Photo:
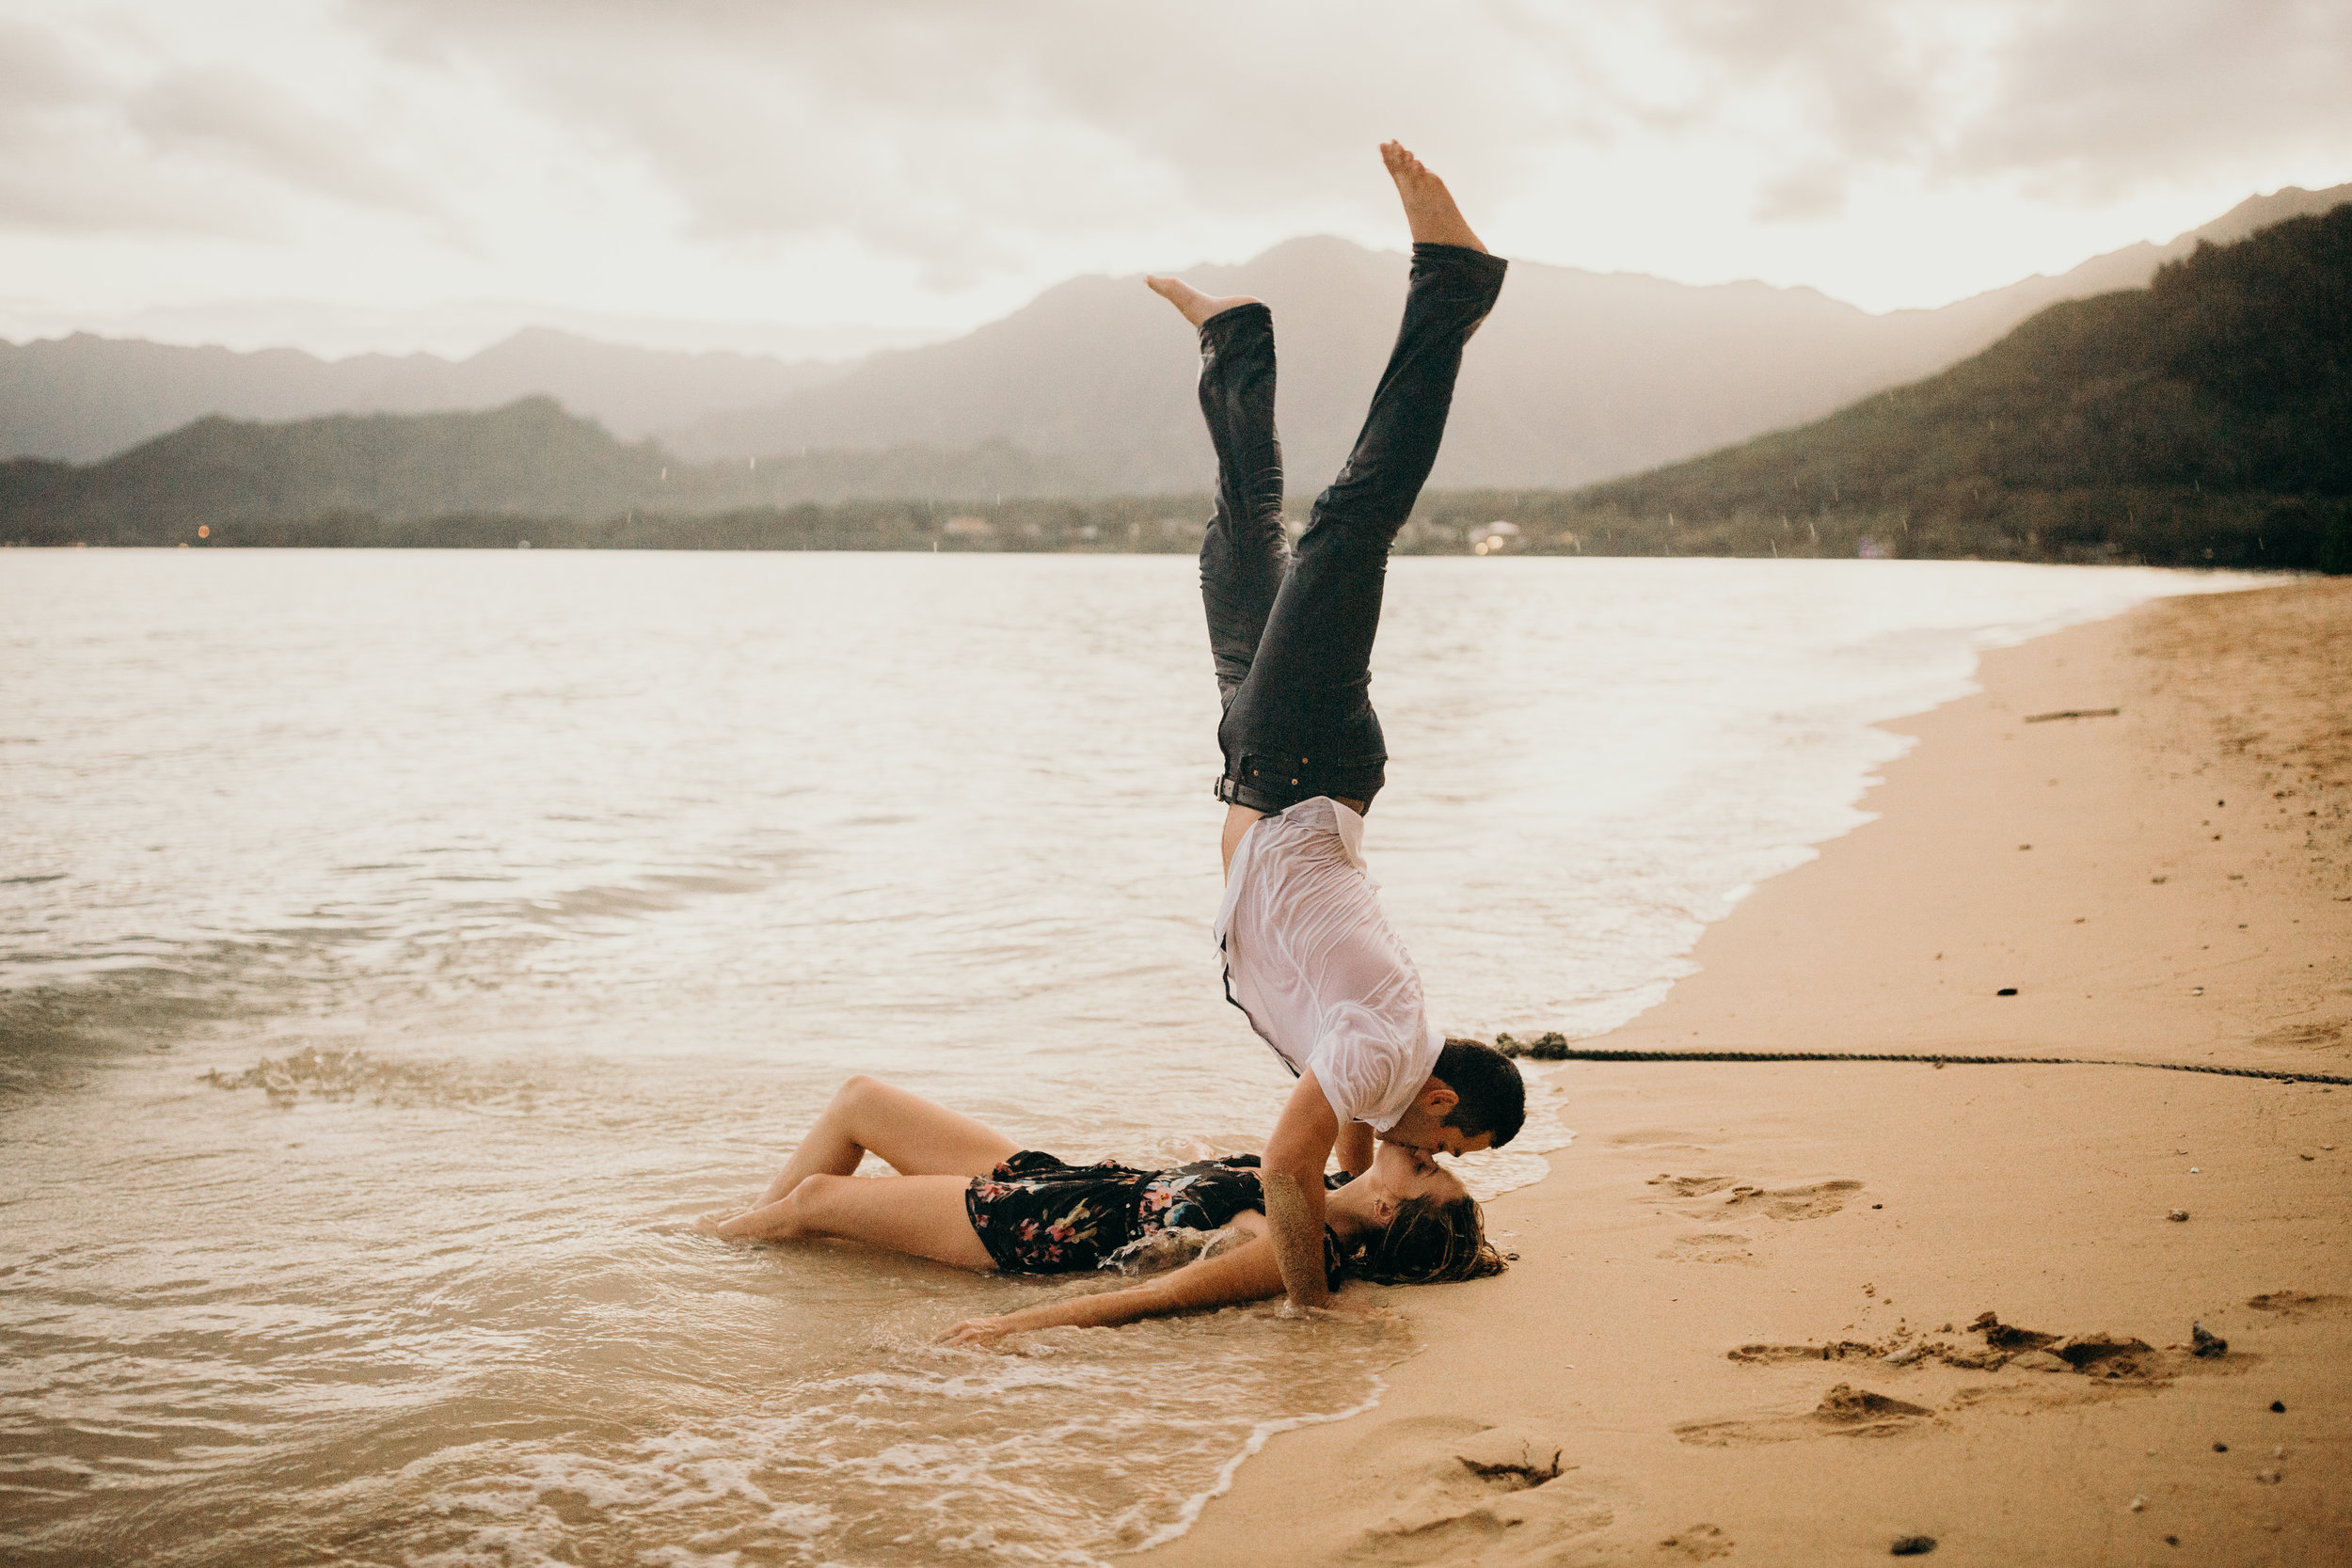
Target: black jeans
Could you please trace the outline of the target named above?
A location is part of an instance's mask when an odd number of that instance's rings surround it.
[[[1416,244],[1403,324],[1354,450],[1335,482],[1319,496],[1294,552],[1282,524],[1283,471],[1275,421],[1276,361],[1271,313],[1262,303],[1234,308],[1202,324],[1200,400],[1219,463],[1216,503],[1200,555],[1202,594],[1224,711],[1218,735],[1225,764],[1216,797],[1270,814],[1320,794],[1369,803],[1384,783],[1387,752],[1369,694],[1369,661],[1378,624],[1389,549],[1409,515],[1439,449],[1464,345],[1499,295],[1506,265],[1501,258],[1457,246]]]

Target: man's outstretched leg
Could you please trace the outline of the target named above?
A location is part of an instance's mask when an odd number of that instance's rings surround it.
[[[1486,251],[1442,182],[1400,145],[1390,142],[1381,151],[1402,199],[1415,244],[1404,324],[1354,449],[1338,480],[1318,498],[1241,689],[1231,698],[1220,735],[1228,768],[1218,793],[1230,801],[1269,812],[1320,793],[1367,806],[1385,780],[1385,744],[1368,695],[1369,661],[1379,618],[1388,551],[1418,498],[1439,449],[1465,343],[1495,304],[1507,264]]]
[[[1277,370],[1271,314],[1263,303],[1249,296],[1211,297],[1174,277],[1147,277],[1147,285],[1176,307],[1199,332],[1201,353],[1198,397],[1218,463],[1215,512],[1205,532],[1200,561],[1201,590],[1220,696],[1228,704],[1250,668],[1280,583],[1289,567],[1289,546],[1281,516],[1284,479],[1275,416]]]

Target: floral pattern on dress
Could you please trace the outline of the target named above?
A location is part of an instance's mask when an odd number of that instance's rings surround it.
[[[1175,1230],[1204,1236],[1228,1227],[1243,1212],[1263,1211],[1258,1155],[1231,1155],[1162,1171],[1142,1171],[1109,1161],[1075,1167],[1048,1153],[1025,1149],[999,1164],[989,1176],[971,1180],[965,1205],[975,1231],[999,1268],[1011,1273],[1041,1274],[1119,1267],[1153,1241]],[[1326,1230],[1327,1267],[1336,1285],[1337,1243]]]
[[[987,1177],[975,1179],[967,1188],[966,1210],[975,1230],[997,1265],[1008,1272],[1041,1274],[1089,1270],[1133,1237],[1137,1222],[1137,1193],[1153,1173],[1132,1169],[1107,1160],[1091,1166],[1073,1166],[1041,1151],[1021,1151],[1001,1164]]]

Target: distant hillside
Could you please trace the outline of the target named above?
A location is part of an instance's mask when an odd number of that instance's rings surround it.
[[[1699,288],[1645,277],[1516,262],[1497,310],[1470,350],[1436,485],[1566,486],[1634,471],[1827,413],[1858,396],[1928,373],[1980,349],[2049,302],[2145,284],[2158,264],[2204,240],[2238,238],[2262,223],[2352,198],[2352,185],[2318,194],[2291,189],[2253,200],[2165,246],[2141,245],[1943,308],[1876,316],[1812,291],[1748,283]],[[955,341],[872,356],[843,376],[762,409],[721,413],[664,436],[674,451],[712,457],[914,441],[955,449],[995,437],[1082,466],[1110,493],[1198,488],[1214,471],[1191,391],[1191,338],[1137,277],[1094,277],[1062,283],[1016,313]],[[1353,437],[1394,332],[1406,260],[1328,238],[1290,241],[1238,267],[1192,269],[1186,276],[1210,292],[1255,293],[1275,307],[1281,342],[1279,413],[1293,488],[1304,501],[1331,478]]]
[[[1548,507],[1545,525],[1596,539],[1648,530],[1688,553],[1809,552],[1826,535],[1838,554],[1870,544],[1894,553],[2288,565],[2337,562],[2352,491],[2352,202],[2322,215],[2293,218],[2232,245],[2204,245],[2159,269],[2151,287],[2052,306],[1986,352],[1925,381],[1872,396],[1825,420],[1624,481],[1590,487]]]
[[[336,413],[483,410],[538,393],[631,439],[722,410],[771,403],[841,373],[841,367],[732,354],[667,352],[611,345],[554,330],[528,329],[461,361],[432,355],[364,356],[330,362],[290,348],[242,354],[219,347],[184,347],[81,334],[16,345],[0,340],[0,457],[30,456],[82,463],[110,456],[205,416],[283,421]]]
[[[1191,341],[1136,278],[1073,278],[1012,315],[955,341],[836,367],[743,355],[658,353],[534,328],[469,357],[364,356],[331,363],[290,349],[249,354],[88,336],[0,346],[0,454],[87,463],[116,454],[207,415],[283,422],[338,413],[486,410],[541,393],[630,441],[653,435],[688,459],[772,459],[919,446],[943,453],[1008,446],[1035,453],[1054,490],[1152,491],[1206,484],[1209,454],[1190,396]],[[1709,288],[1521,262],[1466,367],[1458,415],[1435,479],[1438,484],[1570,485],[1625,474],[1824,414],[1858,396],[1931,372],[1983,347],[2047,303],[2145,283],[2156,266],[2203,238],[2220,241],[2352,197],[2343,188],[2260,197],[2167,245],[2138,245],[1939,309],[1872,315],[1808,290],[1739,284]],[[1281,416],[1296,490],[1308,497],[1335,471],[1392,337],[1405,260],[1326,238],[1291,242],[1237,267],[1196,269],[1203,285],[1265,296],[1280,314],[1283,349]],[[832,466],[843,483],[905,483],[894,463],[860,465],[845,457]],[[954,482],[971,494],[984,489],[977,468]]]
[[[165,545],[194,541],[201,526],[229,542],[253,542],[257,528],[277,529],[270,536],[307,543],[283,528],[329,516],[395,522],[456,515],[596,518],[640,512],[690,515],[881,493],[954,499],[1073,491],[1080,481],[1064,467],[998,443],[957,452],[908,446],[879,452],[813,452],[780,461],[685,465],[650,441],[623,444],[595,423],[568,415],[551,399],[534,396],[487,413],[342,415],[270,425],[209,417],[103,463],[81,467],[25,458],[0,464],[0,540],[31,544]]]
[[[2038,275],[1931,311],[1897,311],[1886,319],[1899,324],[1908,318],[1939,356],[1929,368],[1941,368],[1985,346],[2049,305],[2120,290],[2147,287],[2162,263],[2190,256],[2200,244],[2227,245],[2293,217],[2323,214],[2352,199],[2352,183],[2316,191],[2291,186],[2243,201],[2219,217],[2161,245],[2141,243],[2099,255],[2058,276]]]
[[[1959,556],[2352,569],[2352,202],[2163,264],[2151,285],[2049,307],[1986,351],[1930,378],[1867,397],[1824,419],[1641,475],[1580,490],[1432,489],[1398,544],[1405,552]],[[518,538],[575,547],[1176,549],[1195,545],[1205,505],[1197,492],[1089,499],[1100,472],[952,422],[912,425],[925,437],[875,452],[813,444],[786,457],[684,463],[653,441],[624,443],[543,397],[485,413],[342,416],[271,425],[208,418],[106,462],[80,467],[28,459],[0,464],[0,541],[14,543],[511,546]],[[1310,327],[1345,311],[1349,289],[1334,287],[1291,312]],[[1031,434],[1077,416],[1074,397],[1037,413]],[[1097,405],[1118,414],[1117,388],[1102,388]],[[1345,257],[1313,259],[1327,279]],[[1376,370],[1377,350],[1345,372]]]

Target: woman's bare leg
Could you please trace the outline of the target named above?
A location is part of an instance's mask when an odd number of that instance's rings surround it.
[[[866,1152],[873,1152],[903,1176],[985,1176],[1021,1146],[977,1120],[867,1076],[858,1074],[843,1085],[760,1200],[762,1206],[781,1200],[812,1175],[852,1176]]]
[[[990,1270],[996,1266],[971,1225],[966,1207],[968,1179],[960,1175],[928,1175],[863,1180],[840,1174],[815,1173],[802,1180],[789,1195],[718,1224],[710,1232],[725,1239],[759,1241],[837,1239],[930,1259],[966,1269]]]

